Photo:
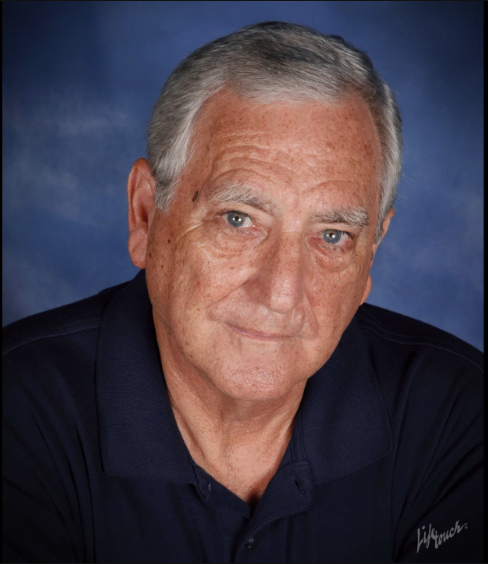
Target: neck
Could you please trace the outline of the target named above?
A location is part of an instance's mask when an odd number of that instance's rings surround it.
[[[230,458],[241,450],[258,448],[269,449],[282,442],[286,445],[291,435],[293,423],[303,392],[303,386],[298,390],[292,390],[288,396],[270,401],[242,400],[226,397],[206,382],[182,380],[178,374],[164,370],[170,399],[177,423],[188,446],[200,451],[200,457],[211,459],[221,459]]]
[[[169,347],[164,346],[164,340],[158,338],[163,370],[170,399],[177,424],[186,445],[194,461],[217,480],[251,505],[257,503],[267,484],[278,468],[292,434],[293,423],[302,397],[306,382],[300,382],[281,397],[263,400],[244,400],[226,395],[213,384],[211,379],[195,369],[182,368],[176,363]]]

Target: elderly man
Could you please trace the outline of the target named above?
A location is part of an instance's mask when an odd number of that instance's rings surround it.
[[[392,92],[377,74],[367,56],[339,38],[291,24],[268,22],[248,27],[206,45],[185,59],[169,78],[154,109],[148,139],[148,160],[136,160],[128,179],[130,257],[141,273],[130,283],[106,290],[95,297],[20,321],[7,329],[5,343],[4,562],[481,562],[481,353],[454,337],[422,323],[364,303],[371,288],[370,267],[392,216],[401,158],[400,116]]]

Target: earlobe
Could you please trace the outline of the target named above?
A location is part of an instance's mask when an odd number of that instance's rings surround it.
[[[129,237],[128,246],[129,254],[133,263],[139,268],[145,268],[147,241],[151,215],[154,204],[156,185],[156,181],[152,175],[149,165],[145,159],[140,158],[136,161],[131,170],[129,175],[127,187],[128,199],[128,217]]]

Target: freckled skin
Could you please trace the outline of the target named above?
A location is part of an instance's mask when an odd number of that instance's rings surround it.
[[[215,393],[226,399],[267,401],[300,396],[306,381],[328,360],[360,304],[366,299],[370,288],[369,272],[376,248],[374,234],[378,210],[378,182],[381,156],[378,138],[369,112],[361,101],[351,98],[344,104],[325,105],[320,103],[259,105],[241,99],[229,91],[214,96],[207,104],[198,121],[192,142],[196,151],[182,174],[169,212],[153,209],[147,238],[146,275],[164,371],[183,375],[187,382],[200,382],[202,393]],[[210,205],[207,196],[210,190],[223,181],[247,182],[280,208],[277,216],[244,204]],[[361,230],[339,225],[314,225],[309,218],[316,209],[363,206],[369,214],[370,225]],[[352,231],[355,236],[342,248],[326,248],[320,234],[328,228]],[[234,209],[252,217],[252,227],[239,230],[229,226],[223,213]],[[284,337],[265,340],[241,333],[246,330]]]

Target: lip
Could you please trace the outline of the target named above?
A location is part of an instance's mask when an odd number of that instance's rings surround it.
[[[225,323],[235,331],[240,334],[249,338],[262,341],[281,341],[293,338],[289,335],[277,334],[268,334],[248,329],[239,328],[229,323]]]

